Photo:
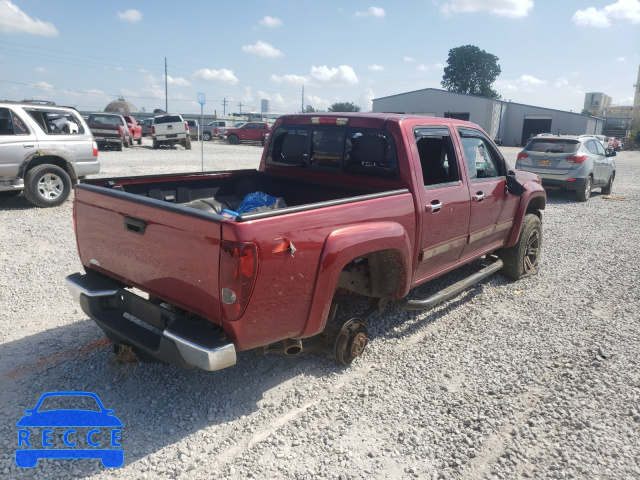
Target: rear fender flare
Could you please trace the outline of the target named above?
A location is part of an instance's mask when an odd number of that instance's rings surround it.
[[[321,256],[317,273],[314,292],[306,326],[299,337],[307,337],[319,333],[324,329],[340,274],[346,265],[355,259],[372,253],[386,250],[395,251],[400,261],[400,277],[397,282],[397,288],[396,292],[390,292],[390,296],[394,298],[405,296],[410,287],[412,246],[409,235],[402,225],[394,222],[376,222],[342,228],[331,233],[326,239]]]
[[[24,178],[28,170],[42,164],[49,164],[58,166],[67,172],[73,184],[77,183],[77,176],[71,162],[67,159],[60,155],[60,151],[42,150],[39,149],[27,156],[23,161],[19,169],[18,177]]]
[[[510,247],[517,243],[525,216],[528,213],[532,213],[541,217],[540,211],[545,209],[546,203],[546,194],[543,188],[537,183],[529,182],[525,184],[526,190],[520,199],[520,201],[514,220],[512,231],[507,243],[505,246]]]

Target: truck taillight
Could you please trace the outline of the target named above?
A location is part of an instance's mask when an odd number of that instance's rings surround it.
[[[154,135],[155,135],[155,128],[152,124],[151,129],[151,134]]]
[[[321,117],[311,117],[311,124],[330,125],[334,125],[343,126],[349,124],[349,118],[345,118],[329,117],[319,116]]]
[[[189,126],[187,122],[185,120],[185,129],[188,133],[189,129]]]
[[[98,145],[96,141],[93,141],[93,155],[94,157],[98,157]]]
[[[566,157],[565,160],[569,163],[574,163],[576,164],[585,162],[588,158],[588,156],[587,155],[583,155],[581,156],[574,156]]]
[[[517,156],[517,160],[523,160],[528,158],[528,154],[527,156],[524,152],[519,152]]]
[[[222,319],[228,321],[235,320],[241,317],[247,305],[254,286],[257,272],[257,248],[255,243],[223,241],[220,247],[220,257],[219,282],[222,311]]]
[[[118,130],[119,136],[122,136],[123,134],[123,129],[121,125],[118,125]]]

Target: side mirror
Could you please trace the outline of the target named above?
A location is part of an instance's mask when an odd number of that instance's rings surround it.
[[[519,197],[523,195],[526,190],[524,186],[517,181],[515,172],[513,170],[509,170],[506,177],[505,188],[507,192],[515,196]]]

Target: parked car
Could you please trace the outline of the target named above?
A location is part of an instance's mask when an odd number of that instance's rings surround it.
[[[123,147],[129,147],[132,143],[130,135],[130,131],[126,121],[122,115],[113,113],[100,113],[91,113],[88,118],[87,123],[99,147],[114,146],[116,150],[121,151]]]
[[[580,137],[591,137],[597,139],[602,145],[605,149],[605,150],[608,148],[609,144],[609,138],[606,136],[602,135],[598,135],[582,134],[584,135],[580,135]]]
[[[223,138],[223,133],[227,126],[228,122],[224,120],[217,120],[208,123],[202,126],[202,136],[205,141],[208,141],[215,137]]]
[[[154,117],[154,122],[151,130],[153,141],[153,148],[156,149],[163,145],[168,146],[172,146],[176,144],[180,144],[186,149],[191,149],[191,138],[189,132],[189,127],[186,121],[178,114],[169,114]]]
[[[602,193],[610,195],[616,172],[614,161],[610,158],[617,154],[613,151],[604,149],[603,145],[594,136],[535,136],[518,155],[515,168],[538,174],[542,179],[543,187],[556,187],[575,191],[576,197],[579,201],[587,201],[591,194],[592,188],[601,188]]]
[[[98,146],[87,124],[80,114],[73,108],[48,105],[12,102],[0,102],[0,197],[9,197],[16,196],[22,191],[29,202],[39,207],[53,207],[61,204],[68,198],[74,185],[85,176],[99,173]]]
[[[237,144],[243,141],[255,141],[260,142],[264,145],[265,134],[267,134],[270,130],[269,124],[265,122],[247,122],[238,127],[227,128],[224,134],[230,144]]]
[[[188,120],[186,121],[189,127],[189,133],[192,140],[198,140],[200,135],[199,128],[199,124],[197,120]]]
[[[122,115],[126,122],[129,129],[130,134],[129,138],[130,144],[129,146],[133,146],[134,140],[140,146],[142,142],[142,128],[139,123],[135,118],[130,115]]]
[[[515,280],[537,273],[543,240],[541,210],[545,209],[546,195],[538,175],[510,170],[500,151],[477,125],[459,120],[406,115],[337,113],[283,115],[277,120],[262,153],[259,169],[87,180],[76,188],[74,216],[76,243],[83,270],[67,277],[67,285],[74,299],[115,344],[130,345],[140,358],[215,371],[235,364],[236,352],[263,347],[296,355],[303,350],[303,339],[323,333],[326,345],[332,339],[335,361],[346,366],[363,353],[367,343],[367,318],[392,303],[399,309],[424,310],[459,293],[465,288],[498,271]],[[452,285],[419,298],[408,296],[410,290],[465,264],[469,275]],[[344,311],[337,305],[358,296],[369,301],[370,309],[357,313]]]
[[[617,139],[614,137],[610,137],[609,140],[608,147],[614,150],[615,151],[619,151],[622,149],[621,142]]]
[[[146,136],[151,135],[151,127],[153,123],[153,118],[149,118],[142,120],[140,123],[141,129],[141,133],[143,137]]]

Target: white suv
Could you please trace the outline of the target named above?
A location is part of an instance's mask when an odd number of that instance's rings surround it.
[[[98,149],[91,132],[81,115],[73,108],[56,106],[50,103],[0,102],[0,197],[8,197],[18,195],[22,190],[28,201],[39,207],[51,207],[59,205],[66,201],[74,185],[85,176],[99,173]]]

